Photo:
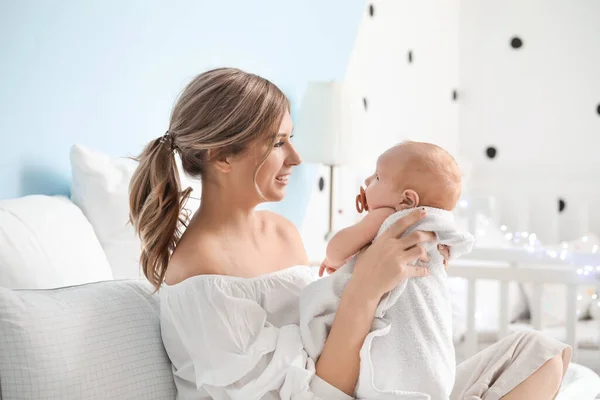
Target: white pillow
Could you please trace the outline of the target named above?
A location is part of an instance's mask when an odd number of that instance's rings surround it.
[[[129,222],[129,182],[138,163],[126,158],[114,158],[79,145],[74,145],[71,149],[70,157],[72,170],[72,179],[71,198],[81,209],[92,225],[108,259],[115,279],[137,279],[143,276],[139,264],[139,259],[141,251],[141,244],[132,226]],[[183,188],[190,186],[194,188],[192,196],[197,199],[200,195],[200,183],[192,180],[180,173]],[[199,200],[190,199],[186,207],[193,212],[199,207]]]
[[[0,201],[0,287],[16,289],[36,289],[53,288],[112,279],[111,269],[91,226],[82,213],[69,199],[61,196],[53,196],[34,195],[16,199]]]
[[[0,398],[11,399],[66,400],[70,399],[103,400],[140,399],[175,400],[176,394],[170,362],[162,343],[159,320],[159,296],[152,295],[153,288],[143,281],[109,281],[52,290],[9,290],[0,288],[0,375],[2,383]]]

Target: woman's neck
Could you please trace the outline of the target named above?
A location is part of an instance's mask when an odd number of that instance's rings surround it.
[[[191,224],[197,224],[205,229],[216,231],[234,231],[238,233],[253,231],[256,226],[256,213],[255,208],[257,204],[255,202],[249,201],[248,196],[238,193],[229,193],[215,185],[203,185],[200,207],[194,216]]]

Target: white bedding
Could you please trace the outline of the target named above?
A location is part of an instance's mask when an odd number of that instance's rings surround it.
[[[600,399],[600,377],[590,369],[578,364],[572,363],[568,369],[564,378],[562,387],[556,400],[591,400]]]

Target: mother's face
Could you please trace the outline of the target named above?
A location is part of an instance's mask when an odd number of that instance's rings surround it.
[[[245,188],[244,193],[257,195],[257,202],[266,201],[270,202],[279,201],[284,198],[289,180],[293,168],[302,162],[291,141],[293,126],[290,114],[286,111],[278,131],[278,136],[275,143],[266,144],[260,140],[252,144],[237,161],[238,166],[237,170],[240,175],[238,182]],[[273,146],[267,158],[256,174],[256,185],[263,197],[261,198],[254,185],[254,175],[257,164],[268,150],[268,146]]]

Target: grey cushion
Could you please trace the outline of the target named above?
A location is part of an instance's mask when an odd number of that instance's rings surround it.
[[[0,391],[2,400],[31,399],[78,399],[174,399],[176,394],[170,363],[163,346],[160,332],[158,296],[153,296],[149,285],[140,281],[109,281],[51,290],[11,290],[0,288]]]

